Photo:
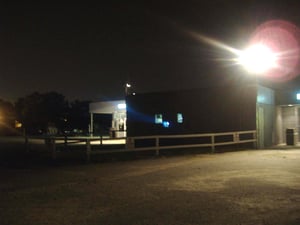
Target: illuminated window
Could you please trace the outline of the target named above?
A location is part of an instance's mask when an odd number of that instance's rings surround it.
[[[182,113],[177,113],[177,123],[183,123],[183,117]]]
[[[163,118],[162,114],[155,114],[155,124],[162,124],[163,122]]]

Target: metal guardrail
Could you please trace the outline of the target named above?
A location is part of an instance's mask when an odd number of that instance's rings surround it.
[[[111,140],[124,140],[124,138],[114,138],[99,136],[100,137],[84,136],[75,137],[71,136],[50,136],[44,135],[46,136],[25,136],[25,145],[27,149],[29,149],[30,143],[33,140],[38,140],[43,141],[44,144],[47,145],[52,154],[52,158],[55,159],[57,158],[57,148],[60,144],[60,146],[68,147],[66,146],[82,143],[85,145],[86,154],[87,158],[87,161],[90,161],[90,157],[93,152],[92,151],[92,147],[91,149],[92,142],[99,141],[98,145],[102,146],[102,145],[106,144],[103,142]],[[101,149],[101,153],[110,152],[108,151],[102,151]],[[97,152],[100,153],[100,151]],[[95,145],[97,144],[92,144]]]
[[[128,137],[126,143],[126,148],[135,151],[140,151],[155,150],[157,155],[159,155],[159,151],[165,149],[191,148],[198,147],[210,147],[212,152],[214,152],[216,146],[234,145],[244,143],[253,143],[256,148],[257,139],[256,134],[256,130],[250,130],[248,131],[227,132],[219,133],[193,134],[179,135],[170,135],[152,136],[148,136]],[[166,139],[182,139],[199,138],[203,138],[207,136],[210,140],[209,142],[192,144],[165,145],[161,146],[161,140]],[[155,145],[144,147],[136,147],[136,140],[150,140],[154,140]],[[226,137],[230,136],[232,137],[230,141],[224,141],[218,142],[216,137],[222,137]],[[250,138],[242,138],[242,135],[250,135]]]
[[[155,150],[157,156],[160,150],[169,149],[189,148],[202,147],[210,147],[212,152],[214,152],[216,146],[234,145],[244,143],[253,143],[256,148],[257,140],[256,130],[250,130],[248,131],[227,132],[219,133],[193,134],[177,135],[170,135],[148,136],[126,137],[126,148],[124,149],[103,150],[99,151],[92,151],[91,145],[91,141],[98,141],[99,139],[99,144],[102,145],[104,140],[109,140],[109,138],[99,137],[69,137],[65,136],[61,137],[51,136],[25,137],[25,143],[28,147],[29,143],[29,139],[44,139],[50,149],[52,153],[52,158],[55,159],[57,158],[57,149],[58,141],[66,146],[69,144],[72,144],[80,142],[85,144],[86,153],[87,161],[90,161],[91,154],[98,154],[118,152],[146,151]],[[167,139],[171,140],[182,139],[187,140],[192,139],[199,138],[199,143],[187,144],[172,144],[170,145],[162,144],[162,140]],[[143,147],[137,147],[136,142],[140,140],[153,140],[154,145]],[[204,143],[200,143],[202,137],[210,139]],[[223,141],[217,140],[223,137],[230,140]],[[241,137],[244,135],[250,135],[250,137]]]

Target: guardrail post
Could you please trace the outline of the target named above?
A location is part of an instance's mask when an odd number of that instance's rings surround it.
[[[257,132],[255,131],[253,132],[254,144],[254,148],[257,149],[258,149],[258,142],[257,144],[258,141],[257,136]]]
[[[237,144],[239,141],[239,133],[234,133],[234,142]]]
[[[52,150],[52,159],[54,159],[54,161],[57,157],[56,150],[56,142],[55,137],[51,137],[50,139],[50,143]]]
[[[159,156],[159,137],[156,137],[155,140],[156,154],[156,156]]]
[[[214,134],[212,134],[211,139],[211,152],[214,153],[215,151],[215,138]]]
[[[29,145],[29,140],[27,134],[25,137],[25,148],[26,152],[29,152],[29,148],[30,150]]]
[[[135,141],[133,137],[127,137],[126,140],[126,149],[134,149],[135,147]]]
[[[91,147],[90,140],[88,139],[86,139],[86,147],[87,161],[88,163],[90,161]]]
[[[68,139],[66,134],[64,137],[64,145],[66,149],[67,147]]]

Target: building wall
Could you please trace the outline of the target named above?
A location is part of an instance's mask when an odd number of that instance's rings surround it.
[[[258,139],[261,139],[261,144],[258,146],[261,148],[271,146],[275,144],[275,128],[274,124],[275,118],[275,107],[274,105],[262,104],[258,104],[258,108],[259,107],[263,109],[263,119],[262,130],[259,130],[260,128],[258,124]]]
[[[141,95],[128,96],[126,100],[127,106],[127,136],[159,135],[164,134],[181,134],[226,132],[244,130],[256,130],[256,86],[231,86],[225,87],[189,90],[185,91],[139,94]],[[163,114],[163,121],[168,121],[171,125],[167,128],[163,127],[162,124],[155,124],[155,114]],[[177,123],[177,113],[183,114],[183,123]]]
[[[257,121],[258,143],[258,147],[262,148],[265,147],[272,146],[275,142],[275,111],[276,107],[275,106],[275,94],[273,90],[269,88],[265,87],[259,85],[257,91]]]

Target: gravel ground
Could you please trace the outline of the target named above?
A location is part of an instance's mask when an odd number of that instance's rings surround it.
[[[107,163],[42,165],[17,167],[6,164],[0,167],[0,225],[16,225],[27,224],[42,225],[46,224],[73,225],[97,225],[101,224],[110,225],[155,225],[178,225],[185,224],[224,225],[228,224],[237,225],[293,225],[300,224],[300,150],[294,149],[278,150],[255,150],[212,154],[182,155],[124,161],[111,161]]]

